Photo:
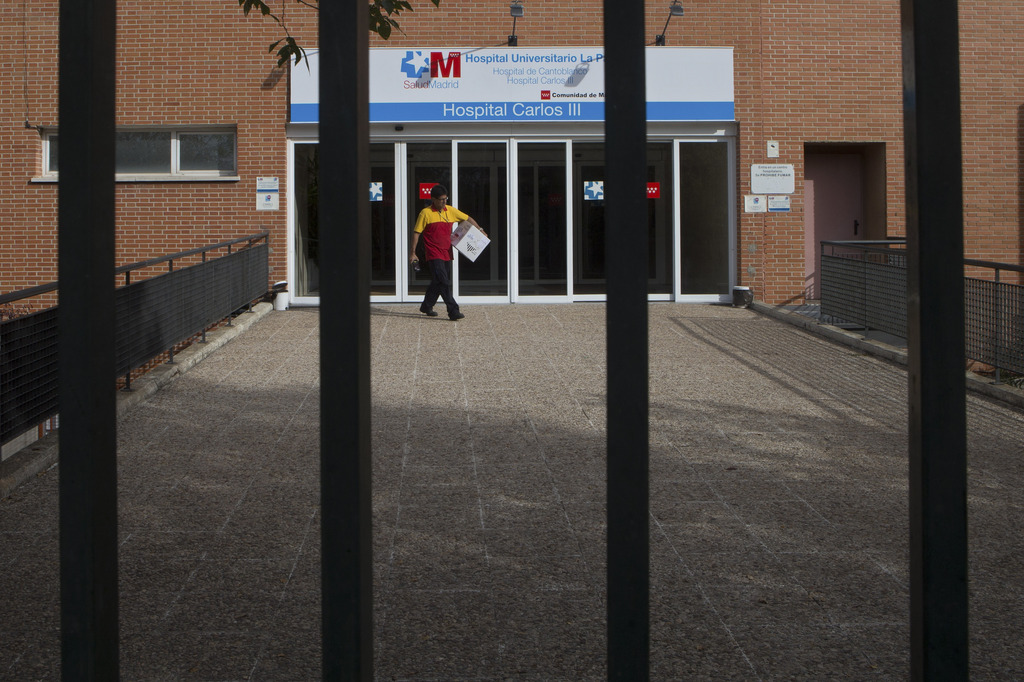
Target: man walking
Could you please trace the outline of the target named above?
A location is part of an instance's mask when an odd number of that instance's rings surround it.
[[[444,300],[449,318],[454,321],[466,317],[460,311],[459,306],[452,293],[451,274],[452,249],[451,238],[454,222],[468,221],[471,225],[483,230],[473,218],[446,203],[448,198],[447,190],[444,186],[437,184],[431,190],[431,204],[421,211],[415,223],[409,262],[417,261],[416,249],[422,235],[427,264],[431,275],[431,281],[419,310],[428,316],[433,317],[438,315],[433,308],[439,296]]]

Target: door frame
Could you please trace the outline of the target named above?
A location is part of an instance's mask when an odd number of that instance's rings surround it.
[[[511,137],[510,142],[509,188],[510,226],[510,281],[514,280],[514,287],[510,287],[511,302],[536,304],[555,303],[566,303],[574,301],[572,270],[573,257],[572,228],[573,210],[571,198],[571,180],[572,140],[568,138],[530,138],[526,139]],[[564,148],[563,170],[566,188],[565,207],[566,270],[567,276],[566,295],[524,295],[519,292],[519,188],[519,144],[527,145],[536,144],[563,144]]]
[[[286,275],[289,286],[289,305],[300,306],[318,306],[320,301],[319,296],[295,296],[298,286],[296,261],[297,255],[295,241],[297,236],[295,178],[296,165],[295,160],[295,145],[302,145],[319,144],[319,138],[313,137],[297,137],[293,139],[288,139],[286,147],[287,184],[286,215],[287,232],[286,245]]]
[[[674,226],[673,235],[673,287],[672,300],[677,302],[696,303],[724,303],[732,301],[731,290],[737,281],[737,255],[738,231],[736,138],[733,134],[724,136],[706,137],[680,136],[672,138],[674,196],[673,217]],[[681,175],[681,147],[683,143],[725,144],[727,159],[728,232],[728,271],[729,292],[718,293],[710,292],[702,294],[682,294],[682,218],[681,197],[678,189]]]
[[[513,138],[452,138],[451,143],[451,185],[449,189],[451,196],[451,205],[459,208],[460,192],[458,175],[459,165],[459,144],[500,144],[505,146],[505,164],[507,181],[506,192],[506,237],[509,242],[504,254],[507,277],[507,290],[505,295],[494,295],[462,296],[460,289],[459,269],[461,260],[457,252],[453,253],[452,277],[453,295],[459,300],[474,303],[500,304],[512,302],[513,282],[513,259],[511,254],[514,248],[514,210],[512,197],[517,196],[518,185],[511,171],[511,150],[513,146]],[[487,224],[481,225],[487,231]],[[478,220],[479,216],[472,216]]]

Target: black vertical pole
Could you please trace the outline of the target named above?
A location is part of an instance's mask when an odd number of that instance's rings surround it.
[[[911,587],[911,679],[968,679],[966,445],[961,145],[957,2],[953,0],[902,0],[902,15],[908,247],[909,251],[908,311]]]
[[[369,186],[368,39],[367,6],[360,2],[325,2],[320,4],[320,47],[319,116],[320,126],[319,203],[321,293],[320,304],[321,350],[321,466],[323,679],[328,680],[372,680],[372,588],[370,416],[369,211],[367,192]]]
[[[117,680],[119,667],[117,527],[115,362],[114,351],[114,202],[115,50],[115,0],[61,0],[59,11],[59,123],[60,127],[58,232],[59,310],[59,355],[60,463],[59,474],[62,677],[71,680]]]
[[[649,584],[648,491],[648,363],[646,153],[646,100],[645,91],[644,2],[604,1],[605,50],[606,226],[607,303],[607,510],[608,518],[607,579],[608,601],[608,679],[643,681],[649,676],[649,652],[648,591]]]

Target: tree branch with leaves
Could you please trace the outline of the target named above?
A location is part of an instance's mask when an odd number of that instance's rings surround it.
[[[278,23],[286,35],[269,46],[268,53],[277,52],[279,67],[290,61],[301,62],[306,53],[304,49],[291,34],[285,22],[273,12],[265,0],[237,0],[246,17],[254,10]],[[411,3],[406,0],[372,0],[368,5],[369,30],[386,40],[391,36],[393,30],[402,31],[397,19],[402,13],[414,11]],[[298,4],[310,8],[315,11],[319,11],[319,0],[293,0]],[[441,0],[429,0],[437,8]]]

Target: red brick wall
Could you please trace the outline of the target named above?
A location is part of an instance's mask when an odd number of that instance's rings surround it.
[[[738,269],[740,283],[753,286],[757,298],[774,303],[801,300],[803,291],[803,156],[806,143],[885,143],[887,234],[904,234],[899,4],[896,0],[866,0],[790,2],[774,0],[686,0],[685,16],[672,19],[667,32],[668,45],[734,46],[737,157]],[[238,126],[238,183],[120,183],[117,188],[119,264],[254,232],[262,227],[272,229],[272,280],[285,279],[287,76],[282,77],[266,47],[283,35],[273,22],[256,16],[243,19],[235,0],[184,0],[180,5],[121,2],[119,8],[118,113],[120,125],[222,124]],[[1024,34],[1024,4],[1003,0],[961,4],[966,242],[968,255],[1021,263],[1024,186],[1019,169],[1024,159],[1024,62],[1019,58]],[[56,125],[56,0],[23,3],[0,17],[11,46],[1,57],[9,82],[0,94],[0,186],[5,201],[0,202],[0,290],[7,291],[56,278],[55,209],[56,185],[29,182],[40,170],[40,136],[22,124]],[[439,9],[426,0],[417,0],[388,43],[372,38],[371,46],[490,46],[503,44],[512,26],[507,0],[443,0]],[[600,7],[541,0],[525,0],[526,16],[516,23],[521,47],[595,45],[603,41]],[[749,165],[766,161],[765,141],[780,141],[780,157],[771,162],[794,163],[797,181],[789,214],[743,214],[742,196],[750,192]],[[303,45],[315,46],[315,13],[289,0],[273,2]],[[266,174],[281,178],[282,209],[272,213],[255,211],[255,178]],[[662,30],[668,13],[668,3],[647,3],[647,43]]]
[[[1021,220],[1024,215],[1024,179],[1020,173],[1024,161],[1024,2],[961,2],[960,6],[961,86],[965,240],[965,251],[969,257],[1024,265],[1024,234],[1021,230]]]
[[[760,214],[741,228],[741,242],[756,243],[759,230],[763,240],[758,269],[763,271],[763,282],[754,285],[768,302],[779,303],[800,300],[804,282],[803,143],[883,142],[886,148],[887,234],[894,235],[903,233],[903,169],[899,3],[859,0],[850,2],[763,2],[761,30],[765,36],[755,72],[761,74],[751,93],[737,93],[737,99],[749,97],[753,102],[742,142],[740,187],[749,188],[748,165],[764,159],[766,139],[780,141],[780,162],[793,163],[797,180],[791,214]]]
[[[286,169],[287,73],[276,69],[276,58],[267,53],[267,46],[280,36],[274,23],[254,15],[246,19],[232,0],[189,0],[171,4],[123,2],[118,5],[117,118],[118,126],[237,125],[239,182],[120,182],[116,188],[118,265],[251,234],[266,229],[271,230],[271,280],[286,279]],[[24,121],[51,129],[57,127],[57,0],[46,0],[19,6],[2,17],[5,34],[14,38],[14,46],[4,52],[4,72],[12,75],[2,93],[3,126],[0,130],[0,181],[5,200],[0,205],[0,292],[56,280],[56,184],[30,181],[41,174],[41,136],[36,130],[24,128]],[[282,200],[279,211],[256,211],[256,176],[279,176]]]
[[[9,46],[0,56],[6,83],[0,91],[0,123],[0,188],[3,198],[0,202],[0,292],[6,293],[19,288],[55,280],[56,248],[56,186],[28,186],[28,180],[40,171],[40,135],[34,130],[25,128],[25,123],[54,125],[56,118],[56,63],[57,0],[43,0],[31,4],[32,11],[24,16],[22,6],[10,4],[0,16],[4,33],[8,36]]]

